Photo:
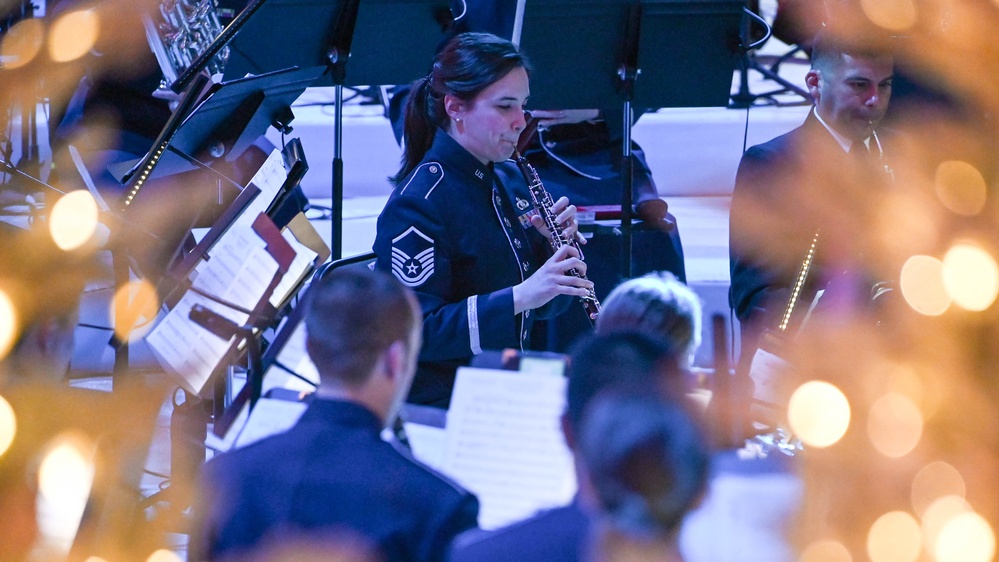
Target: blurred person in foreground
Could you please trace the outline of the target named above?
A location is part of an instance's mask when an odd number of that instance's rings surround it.
[[[88,252],[64,252],[55,246],[45,229],[36,228],[24,229],[0,221],[0,299],[9,300],[12,309],[0,305],[0,310],[12,312],[13,316],[0,315],[0,350],[0,399],[5,409],[9,405],[16,420],[14,427],[5,427],[6,417],[0,415],[0,515],[5,523],[0,526],[0,560],[13,561],[27,559],[39,540],[37,501],[37,453],[41,444],[34,439],[42,429],[25,413],[25,408],[37,407],[37,403],[24,399],[25,390],[41,387],[46,395],[58,388],[64,388],[74,348],[74,332],[79,314],[79,301],[87,280],[99,274],[99,268]],[[3,444],[3,436],[8,432],[13,441]]]
[[[804,80],[815,104],[804,123],[789,133],[747,150],[739,164],[730,214],[730,254],[731,282],[729,302],[741,324],[742,341],[741,360],[746,361],[755,353],[761,334],[768,330],[791,334],[804,324],[816,303],[823,312],[852,310],[882,294],[873,290],[875,278],[892,275],[864,241],[892,181],[886,165],[887,135],[876,132],[892,98],[893,55],[876,40],[851,41],[823,32],[814,40],[811,67]],[[806,259],[810,265],[798,292],[793,290]]]
[[[578,446],[578,437],[585,410],[597,395],[609,389],[622,389],[663,396],[665,400],[684,405],[689,385],[683,367],[684,353],[669,343],[635,331],[620,331],[586,337],[575,344],[569,360],[566,408],[561,423],[566,442],[574,455],[578,480],[584,483],[585,463]],[[515,560],[519,562],[588,560],[591,553],[589,548],[594,509],[587,502],[582,491],[569,505],[545,511],[531,518],[491,532],[474,531],[458,537],[450,559],[455,562],[474,561],[482,562]]]
[[[296,538],[324,542],[367,543],[376,555],[386,560],[441,560],[453,536],[476,525],[478,503],[472,495],[403,455],[379,437],[382,429],[392,422],[409,388],[420,346],[420,310],[413,294],[389,274],[362,269],[336,271],[312,288],[306,320],[308,354],[320,372],[320,384],[307,410],[291,430],[236,451],[220,455],[204,467],[201,488],[203,492],[192,533],[190,560],[242,559],[258,548]]]
[[[0,388],[19,382],[62,383],[67,376],[74,347],[74,332],[78,321],[80,297],[88,280],[101,274],[100,268],[88,251],[63,252],[55,245],[45,228],[24,229],[3,223],[0,227],[0,291],[12,301],[14,315],[9,348],[0,341]]]
[[[681,403],[652,394],[630,391],[602,392],[585,410],[580,429],[578,447],[582,461],[580,491],[589,497],[597,513],[590,536],[591,561],[649,561],[678,562],[684,560],[679,547],[680,528],[686,514],[697,505],[707,488],[710,459],[707,437],[699,423]]]

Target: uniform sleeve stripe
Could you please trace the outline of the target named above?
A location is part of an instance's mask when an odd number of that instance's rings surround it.
[[[479,330],[479,324],[477,314],[477,295],[473,295],[467,299],[467,313],[469,330],[470,344],[470,348],[473,354],[477,355],[482,353]]]

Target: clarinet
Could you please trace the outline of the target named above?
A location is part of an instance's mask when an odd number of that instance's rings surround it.
[[[544,187],[535,169],[516,149],[512,155],[527,183],[534,206],[542,218],[552,236],[550,242],[554,251],[568,244],[576,249],[581,259],[583,259],[583,255],[578,243],[575,239],[565,235],[563,227],[557,221],[552,209],[554,202],[550,194]],[[600,312],[600,304],[592,287],[586,296],[580,298],[581,303],[591,321],[595,320]],[[575,268],[568,270],[567,274],[586,280],[586,276]]]

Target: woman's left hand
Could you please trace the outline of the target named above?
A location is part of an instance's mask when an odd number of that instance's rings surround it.
[[[566,240],[574,240],[579,244],[586,244],[586,240],[579,231],[579,226],[576,218],[577,210],[575,206],[569,204],[568,198],[563,196],[556,201],[552,207],[551,211],[555,216],[556,223],[562,226],[562,231]],[[551,241],[553,240],[552,234],[547,227],[539,214],[535,214],[532,218],[532,225],[536,228]]]

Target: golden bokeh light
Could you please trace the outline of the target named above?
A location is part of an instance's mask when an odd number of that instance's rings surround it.
[[[919,557],[921,550],[921,531],[920,526],[916,519],[908,513],[901,511],[894,511],[885,514],[878,518],[869,531],[867,539],[867,552],[872,562],[915,562]]]
[[[875,24],[887,30],[896,31],[908,29],[914,25],[917,17],[916,8],[912,0],[861,0],[861,6],[865,15]]]
[[[94,475],[94,444],[84,435],[77,432],[66,432],[54,439],[43,459],[39,469],[39,490],[42,495],[55,501],[68,501],[83,498],[84,502],[89,495]]]
[[[8,30],[0,42],[0,56],[4,58],[3,68],[8,69],[14,69],[26,65],[35,59],[41,49],[45,29],[40,19],[31,18],[22,20]]]
[[[50,218],[49,229],[52,237],[57,246],[66,251],[74,250],[86,244],[93,239],[98,227],[98,204],[88,190],[77,190],[69,193],[59,199],[53,207]]]
[[[996,541],[994,533],[988,522],[975,512],[964,512],[950,519],[939,532],[934,550],[934,554],[938,562],[990,562],[994,559],[996,548]]]
[[[869,438],[876,449],[882,454],[888,457],[895,458],[901,457],[912,451],[919,442],[923,431],[923,417],[918,407],[908,397],[895,393],[890,393],[875,401],[869,411],[867,428]]]
[[[15,414],[13,409],[7,400],[0,396],[0,458],[8,450],[14,439],[17,431],[17,423]]]
[[[852,558],[849,552],[845,546],[839,542],[829,539],[814,542],[808,545],[802,552],[798,562],[852,562]]]
[[[83,562],[107,562],[105,559],[98,556],[90,556]]]
[[[943,282],[943,263],[935,258],[923,255],[915,255],[906,260],[901,271],[900,280],[900,287],[903,297],[908,305],[920,314],[931,316],[938,316],[944,313],[949,307],[952,300]]]
[[[94,10],[76,10],[64,14],[53,23],[48,42],[48,47],[51,58],[57,62],[68,62],[78,59],[91,50],[96,42],[99,32],[99,18]]]
[[[820,448],[828,447],[839,441],[848,429],[851,415],[849,403],[845,396],[836,386],[824,381],[809,381],[794,391],[789,402],[788,418],[792,431],[807,445]]]
[[[152,328],[152,321],[155,317],[159,309],[159,301],[155,287],[145,279],[131,282],[117,290],[111,304],[110,317],[114,319],[115,336],[123,341],[127,340],[132,341],[142,337]]]
[[[964,215],[974,215],[980,213],[985,204],[987,192],[986,183],[981,173],[972,165],[962,161],[945,161],[938,166],[935,175],[935,188],[937,196],[944,205],[953,212]]]
[[[95,446],[87,436],[75,430],[70,430],[55,437],[46,447],[38,469],[38,491],[36,501],[36,510],[39,539],[45,548],[54,550],[47,559],[65,559],[76,537],[93,485],[95,473]]]
[[[958,471],[948,463],[941,461],[935,461],[925,466],[918,472],[913,480],[911,492],[911,501],[915,513],[922,515],[935,500],[947,496],[965,497],[965,481]]]
[[[17,338],[18,326],[17,310],[12,300],[4,290],[0,288],[0,362],[8,354]]]
[[[971,511],[970,507],[963,497],[951,495],[936,499],[928,506],[922,515],[921,522],[924,544],[929,551],[936,552],[936,545],[939,534],[946,524],[958,515]]]
[[[890,391],[895,392],[907,397],[917,404],[922,404],[926,395],[926,391],[925,386],[919,375],[911,365],[899,363],[891,366],[888,371],[887,376]]]
[[[982,248],[970,243],[960,243],[950,247],[943,260],[943,281],[949,295],[958,306],[971,311],[981,311],[990,307],[999,292],[999,269],[994,258]]]
[[[164,549],[160,549],[155,551],[147,558],[146,562],[182,562],[182,559],[178,555],[171,551]]]

